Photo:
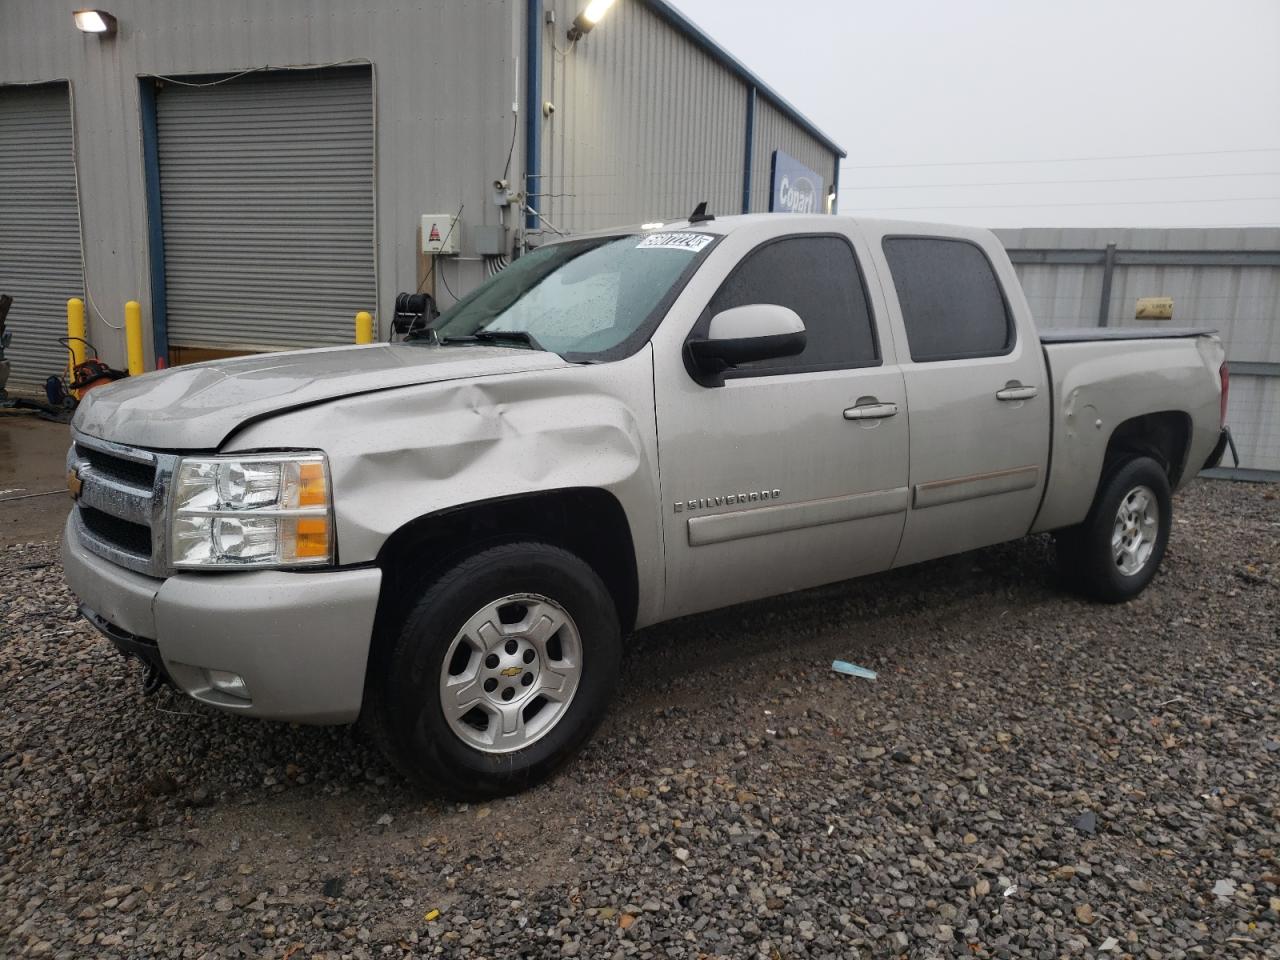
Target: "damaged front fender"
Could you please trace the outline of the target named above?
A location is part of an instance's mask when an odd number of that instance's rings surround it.
[[[656,618],[661,603],[661,535],[659,519],[650,506],[657,502],[657,445],[653,401],[651,350],[647,348],[623,361],[427,384],[339,399],[257,422],[232,436],[222,449],[231,452],[288,447],[322,448],[330,458],[339,562],[344,566],[374,561],[386,540],[402,527],[423,516],[474,503],[572,488],[596,488],[611,492],[626,514],[636,555],[641,623]]]

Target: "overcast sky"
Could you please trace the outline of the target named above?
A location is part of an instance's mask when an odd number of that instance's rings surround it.
[[[840,180],[840,212],[1004,226],[1171,226],[1280,225],[1280,0],[752,0],[674,0],[677,6],[848,151]]]

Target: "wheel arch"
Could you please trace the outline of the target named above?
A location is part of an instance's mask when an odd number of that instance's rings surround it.
[[[1100,490],[1117,466],[1136,455],[1151,457],[1163,466],[1172,489],[1177,489],[1184,476],[1193,428],[1191,415],[1183,411],[1167,410],[1135,416],[1119,423],[1109,437],[1103,460],[1103,468],[1097,484]]]
[[[371,657],[431,579],[480,549],[504,543],[532,540],[558,545],[582,558],[601,577],[614,601],[623,633],[634,628],[639,600],[638,568],[631,530],[621,503],[608,491],[590,486],[511,495],[457,506],[416,517],[399,527],[383,544],[374,562],[383,572]]]

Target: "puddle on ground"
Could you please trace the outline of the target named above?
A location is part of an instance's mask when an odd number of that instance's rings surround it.
[[[69,445],[68,425],[47,421],[31,415],[0,414],[0,489],[24,488],[24,492],[37,492],[64,485],[66,452]]]
[[[66,493],[65,462],[69,440],[68,425],[42,420],[35,416],[0,413],[0,502],[0,529],[0,550],[16,543],[44,542],[56,540],[62,531],[72,503]]]

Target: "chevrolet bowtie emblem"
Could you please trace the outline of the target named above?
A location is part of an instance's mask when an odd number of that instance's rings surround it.
[[[69,492],[73,500],[78,500],[82,492],[83,482],[76,469],[68,470],[66,481]]]
[[[507,677],[514,677],[522,672],[522,668],[518,666],[512,666],[500,671],[502,676]]]

